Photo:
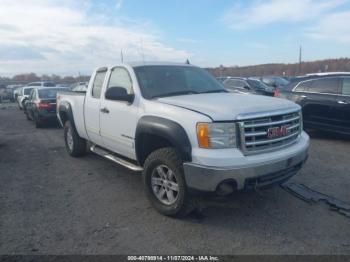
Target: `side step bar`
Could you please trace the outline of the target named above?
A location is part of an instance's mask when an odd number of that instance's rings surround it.
[[[114,155],[113,153],[106,150],[96,145],[92,145],[90,148],[90,150],[98,155],[99,155],[114,162],[127,168],[133,171],[142,171],[143,169],[142,167],[134,164]]]

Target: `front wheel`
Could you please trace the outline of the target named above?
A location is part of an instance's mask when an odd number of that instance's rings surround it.
[[[32,120],[29,116],[30,112],[27,110],[25,111],[26,119],[30,121]]]
[[[70,121],[69,120],[65,122],[64,127],[64,136],[66,148],[69,154],[74,157],[78,157],[83,156],[86,152],[86,140],[80,137]]]
[[[163,148],[155,151],[149,155],[145,162],[144,167],[143,175],[147,196],[151,203],[157,211],[167,216],[182,217],[188,214],[194,208],[189,197],[184,176],[182,161],[177,151],[173,148]]]

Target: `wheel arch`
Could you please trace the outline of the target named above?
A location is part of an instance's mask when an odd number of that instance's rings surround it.
[[[61,124],[64,126],[65,123],[68,119],[71,123],[73,128],[77,131],[75,124],[74,119],[72,108],[69,102],[63,102],[59,105],[58,112]]]
[[[137,160],[142,167],[148,155],[154,151],[160,148],[167,147],[174,147],[180,154],[182,160],[188,162],[186,161],[191,161],[191,155],[192,147],[186,132],[184,128],[178,123],[174,121],[167,119],[155,116],[144,116],[139,120],[136,131],[135,138],[135,147]]]

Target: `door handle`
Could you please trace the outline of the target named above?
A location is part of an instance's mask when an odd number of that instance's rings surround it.
[[[337,101],[338,104],[349,104],[344,101]]]
[[[109,110],[107,108],[103,108],[99,110],[103,113],[109,113]]]

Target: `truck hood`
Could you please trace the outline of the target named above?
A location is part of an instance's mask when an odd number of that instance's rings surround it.
[[[178,96],[159,98],[158,101],[162,103],[184,108],[201,113],[208,116],[215,121],[227,121],[236,120],[239,115],[262,113],[266,113],[272,111],[276,111],[293,109],[297,110],[301,107],[293,102],[283,99],[272,97],[257,95],[236,94],[230,93],[213,93],[209,94],[199,94]]]

